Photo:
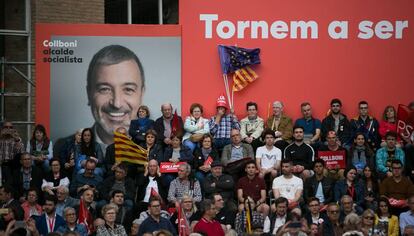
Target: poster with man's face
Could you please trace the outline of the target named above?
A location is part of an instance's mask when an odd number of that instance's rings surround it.
[[[178,30],[165,29],[154,25],[148,33],[148,27],[142,27],[124,25],[113,28],[103,25],[89,25],[90,31],[82,31],[89,26],[84,24],[79,30],[72,25],[54,25],[52,30],[46,25],[38,25],[38,32],[45,32],[37,38],[37,86],[36,91],[41,94],[49,94],[49,100],[44,96],[36,103],[40,108],[49,106],[49,116],[43,113],[37,114],[36,120],[50,125],[50,134],[52,141],[70,135],[80,128],[92,127],[96,134],[98,141],[108,144],[112,142],[111,138],[113,131],[120,127],[129,128],[130,121],[137,118],[138,108],[142,105],[147,105],[150,110],[151,119],[155,119],[161,115],[160,106],[164,103],[171,103],[176,110],[180,113],[181,95],[181,39]],[[44,80],[49,80],[49,87]]]

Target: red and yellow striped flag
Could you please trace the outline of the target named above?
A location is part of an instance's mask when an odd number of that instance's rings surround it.
[[[251,83],[256,80],[259,76],[248,66],[244,67],[246,68],[242,68],[235,71],[233,75],[233,91],[240,91],[246,87],[247,87],[248,84]]]
[[[148,162],[148,151],[146,150],[142,147],[138,145],[131,140],[125,135],[117,132],[114,132],[115,154],[115,161],[118,162],[127,162],[137,164],[146,165]]]

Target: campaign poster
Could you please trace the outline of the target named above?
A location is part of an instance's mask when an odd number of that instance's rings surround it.
[[[326,168],[329,169],[344,169],[346,166],[346,158],[345,151],[319,151],[318,154],[318,158],[324,160]]]
[[[180,26],[136,25],[98,25],[76,24],[36,24],[36,123],[44,124],[50,132],[50,136],[53,141],[73,134],[80,128],[92,127],[95,131],[98,124],[110,131],[120,125],[129,127],[129,122],[137,117],[137,110],[140,105],[147,105],[150,110],[150,118],[155,119],[161,115],[160,108],[161,104],[170,103],[181,114],[181,31]],[[98,133],[97,140],[107,144],[112,143],[101,141]]]

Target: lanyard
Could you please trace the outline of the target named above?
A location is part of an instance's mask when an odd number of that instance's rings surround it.
[[[53,218],[47,218],[48,224],[48,230],[49,232],[53,232],[55,221],[55,217]]]

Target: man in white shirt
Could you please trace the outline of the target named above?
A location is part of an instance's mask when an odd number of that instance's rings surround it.
[[[301,178],[297,177],[292,174],[293,168],[293,162],[289,159],[283,159],[281,163],[282,167],[282,175],[274,179],[272,188],[273,190],[273,194],[276,199],[280,197],[284,197],[288,199],[289,203],[289,209],[293,209],[294,207],[298,206],[303,190],[303,182]]]
[[[272,182],[274,178],[276,178],[277,174],[280,170],[280,166],[282,155],[282,153],[280,149],[274,146],[275,136],[274,132],[271,130],[265,130],[263,135],[265,143],[265,145],[258,148],[256,152],[256,162],[259,172],[259,177],[263,178],[270,173],[271,179]]]

